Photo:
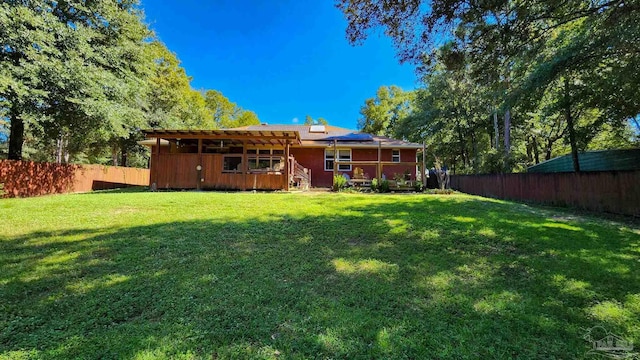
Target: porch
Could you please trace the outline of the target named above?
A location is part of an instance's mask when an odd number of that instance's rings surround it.
[[[341,175],[347,179],[347,186],[359,188],[370,188],[374,179],[379,185],[383,180],[388,184],[391,190],[398,191],[413,191],[418,183],[426,184],[426,173],[424,170],[426,167],[426,144],[417,144],[403,148],[413,150],[412,155],[413,161],[401,161],[401,156],[402,146],[394,146],[391,151],[391,159],[385,159],[383,155],[383,146],[380,140],[377,144],[377,152],[375,160],[352,160],[350,155],[346,160],[339,151],[345,147],[337,140],[333,140],[333,143],[327,147],[332,149],[334,154],[338,154],[338,156],[334,156],[330,164],[332,168],[333,182],[334,187],[336,176]],[[389,174],[385,174],[385,167],[393,173]],[[364,169],[374,170],[368,172]],[[374,178],[369,174],[374,174]]]
[[[304,188],[310,185],[310,171],[301,166],[290,153],[290,146],[300,142],[298,132],[219,130],[147,130],[144,135],[155,142],[152,146],[150,186],[160,189],[196,189],[241,190],[288,190],[293,186]]]

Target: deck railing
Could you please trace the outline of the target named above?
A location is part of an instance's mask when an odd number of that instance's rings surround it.
[[[296,161],[294,157],[290,157],[290,182],[296,186],[301,189],[308,190],[310,186],[311,182],[311,169],[305,168]]]

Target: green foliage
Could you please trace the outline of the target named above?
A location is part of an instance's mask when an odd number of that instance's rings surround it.
[[[411,113],[413,102],[415,96],[415,92],[405,92],[399,87],[393,85],[389,87],[383,85],[377,90],[376,97],[365,100],[365,104],[361,108],[360,113],[362,116],[358,121],[358,128],[364,132],[379,135],[391,136],[395,135],[396,124],[401,121]]]
[[[347,180],[343,175],[337,174],[339,175],[334,175],[333,180],[333,190],[335,191],[339,191],[347,187]]]
[[[207,108],[212,115],[216,128],[232,128],[253,125],[259,125],[260,121],[257,116],[253,111],[244,110],[235,103],[232,102],[219,91],[214,90],[210,90],[205,92],[206,106]]]
[[[118,2],[112,1],[90,2],[82,6],[76,6],[62,2],[34,1],[17,4],[2,3],[0,7],[0,39],[3,45],[0,55],[2,78],[0,89],[11,125],[10,158],[20,158],[25,128],[29,129],[39,141],[60,140],[70,152],[89,145],[93,141],[109,140],[109,134],[124,136],[134,127],[141,125],[145,115],[139,105],[146,91],[144,79],[148,73],[143,41],[151,34],[141,20],[136,1]]]
[[[313,119],[310,115],[306,115],[304,125],[328,125],[328,121],[321,117],[317,119]]]
[[[388,180],[384,179],[382,180],[381,180],[377,187],[377,191],[381,193],[386,193],[390,192],[390,184]]]
[[[377,178],[373,178],[371,182],[370,188],[372,192],[377,192],[378,190],[378,180]]]
[[[500,173],[504,172],[505,167],[504,160],[505,160],[503,154],[498,152],[494,149],[492,149],[487,152],[483,158],[483,161],[480,166],[480,172],[486,174],[493,174]]]
[[[519,1],[469,2],[461,0],[425,1],[337,0],[337,6],[348,20],[347,36],[352,45],[364,41],[371,30],[380,27],[394,42],[401,61],[414,63],[423,76],[424,86],[411,113],[392,126],[392,132],[413,140],[426,139],[429,150],[445,160],[448,166],[458,172],[477,172],[489,167],[492,171],[524,170],[527,166],[570,151],[575,154],[586,149],[606,147],[628,147],[634,145],[633,133],[626,130],[628,121],[640,114],[640,103],[636,94],[640,83],[640,73],[634,70],[640,66],[638,7],[633,3],[621,1],[593,2],[574,0],[558,3],[546,1]],[[380,131],[379,127],[367,127],[371,132]],[[502,162],[494,158],[496,153],[502,156]]]
[[[105,358],[142,359],[330,358],[353,359],[407,358],[411,359],[524,358],[582,358],[592,345],[584,340],[585,330],[597,325],[639,344],[640,301],[639,234],[626,223],[583,216],[575,213],[457,194],[450,195],[302,194],[101,192],[93,194],[51,196],[27,199],[5,199],[0,202],[0,217],[8,226],[0,226],[0,279],[2,287],[0,358],[87,359]]]
[[[128,164],[146,164],[147,149],[138,146],[137,141],[142,139],[141,128],[212,128],[259,124],[256,113],[234,108],[232,118],[217,118],[205,96],[191,87],[190,80],[177,57],[155,38],[144,22],[138,1],[132,0],[122,1],[56,2],[37,0],[0,3],[0,89],[0,132],[9,127],[9,157],[15,159],[25,157],[44,161],[77,162],[93,161],[124,165]]]

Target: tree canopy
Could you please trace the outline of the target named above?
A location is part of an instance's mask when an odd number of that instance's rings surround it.
[[[8,139],[7,158],[67,162],[88,162],[145,165],[146,149],[137,145],[143,128],[220,128],[260,123],[256,114],[233,105],[232,115],[221,118],[207,95],[211,92],[192,89],[191,81],[175,54],[166,48],[146,26],[137,0],[71,1],[32,0],[28,1],[2,0],[0,4],[0,101],[0,128],[9,133],[0,137],[0,144]],[[218,101],[231,102],[220,93],[216,92]]]
[[[640,74],[636,71],[640,57],[640,4],[621,0],[599,1],[479,1],[446,0],[442,1],[401,0],[392,2],[381,0],[337,0],[336,5],[344,14],[348,22],[346,36],[352,44],[361,44],[371,32],[380,27],[394,42],[400,61],[415,64],[424,86],[418,92],[415,106],[409,115],[396,122],[395,131],[409,138],[427,138],[436,154],[465,171],[508,171],[520,169],[569,149],[574,158],[574,170],[579,171],[577,153],[591,148],[635,146],[631,125],[640,112],[639,100],[633,93],[640,86]]]
[[[306,115],[304,125],[328,125],[328,121],[321,117],[320,117],[317,119],[313,119],[310,115]]]

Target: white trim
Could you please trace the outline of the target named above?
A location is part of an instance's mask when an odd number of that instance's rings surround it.
[[[394,162],[398,163],[402,162],[401,159],[401,150],[399,149],[392,149],[392,162]],[[397,150],[397,162],[395,159],[395,154],[394,154]]]
[[[331,168],[327,168],[327,162],[330,161],[335,161],[336,158],[334,153],[333,159],[327,159],[327,152],[329,151],[333,152],[335,150],[332,148],[325,148],[324,155],[324,171],[333,171],[333,165]],[[352,171],[352,167],[351,164],[346,165],[342,164],[339,164],[338,167],[337,171]],[[352,161],[352,149],[348,148],[337,148],[338,156],[338,160],[339,158],[340,151],[349,151],[349,159],[346,161]]]

